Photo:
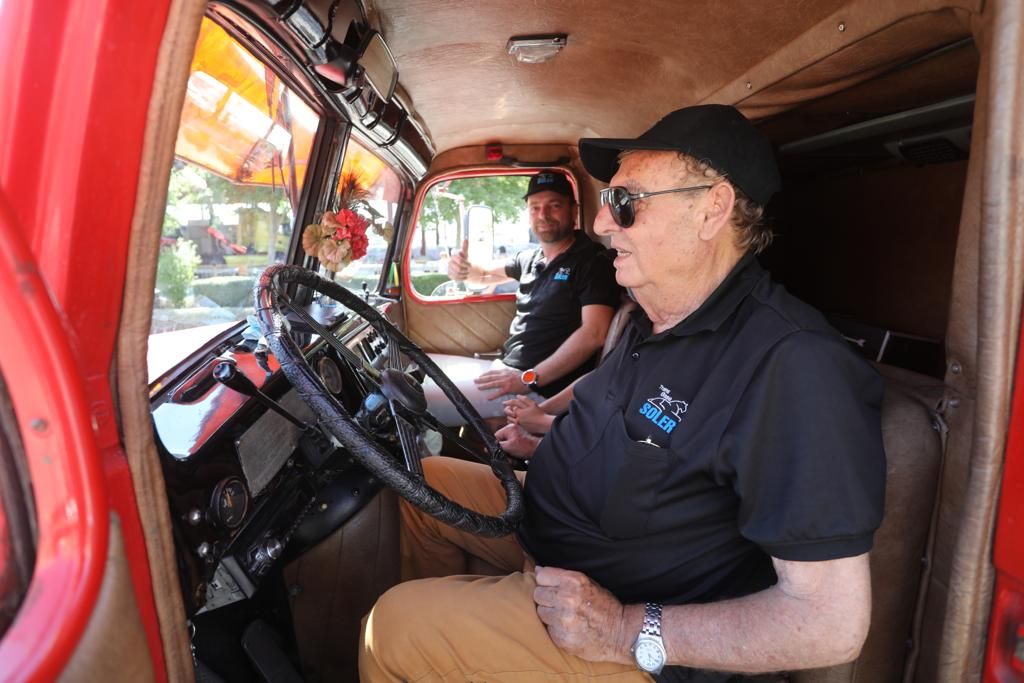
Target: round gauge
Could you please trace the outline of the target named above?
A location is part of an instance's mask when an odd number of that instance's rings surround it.
[[[238,477],[229,477],[218,483],[214,490],[211,506],[211,516],[218,525],[230,529],[234,529],[242,523],[248,510],[249,495],[242,479]]]
[[[342,375],[340,369],[335,361],[330,356],[323,356],[317,362],[317,370],[319,375],[328,391],[334,394],[339,394],[342,390]]]

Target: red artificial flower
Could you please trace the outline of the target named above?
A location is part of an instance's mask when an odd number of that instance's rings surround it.
[[[319,259],[324,267],[336,272],[353,260],[357,260],[365,256],[368,246],[368,240],[366,233],[369,224],[368,220],[350,209],[343,209],[337,212],[325,212],[319,224],[308,225],[303,237],[303,246],[306,253]]]

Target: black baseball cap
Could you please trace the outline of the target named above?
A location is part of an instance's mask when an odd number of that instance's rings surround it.
[[[531,177],[529,183],[527,191],[523,198],[524,199],[538,192],[551,191],[561,194],[574,199],[575,196],[573,188],[565,174],[557,171],[545,170]]]
[[[768,139],[743,116],[735,107],[723,105],[700,105],[677,110],[667,115],[636,139],[584,138],[579,140],[579,150],[582,163],[591,176],[608,183],[619,167],[618,154],[624,150],[678,151],[705,162],[724,176],[752,200],[763,206],[781,189],[781,181],[772,146]]]

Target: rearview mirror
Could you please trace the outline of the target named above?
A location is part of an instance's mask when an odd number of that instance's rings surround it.
[[[390,101],[398,80],[398,72],[396,64],[390,50],[378,32],[372,31],[369,35],[363,48],[361,56],[358,61],[363,70],[365,79],[368,84],[380,99],[385,102]]]
[[[464,217],[464,234],[468,242],[468,257],[471,263],[490,263],[494,257],[493,251],[494,235],[494,214],[492,209],[485,205],[472,205],[466,211]]]

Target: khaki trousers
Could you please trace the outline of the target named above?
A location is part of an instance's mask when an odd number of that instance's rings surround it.
[[[479,538],[439,522],[401,501],[403,583],[385,593],[364,620],[359,661],[362,682],[478,682],[583,681],[591,679],[619,683],[646,683],[652,678],[631,666],[604,662],[589,662],[562,651],[551,641],[543,623],[538,618],[532,596],[535,584],[532,562],[513,536],[496,539]],[[487,466],[441,457],[424,459],[424,472],[433,487],[464,506],[486,514],[497,514],[505,509],[504,491]],[[465,575],[471,557],[476,557],[508,573],[504,576]]]

